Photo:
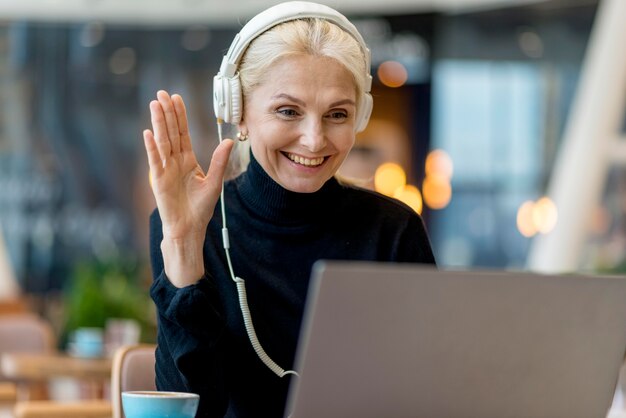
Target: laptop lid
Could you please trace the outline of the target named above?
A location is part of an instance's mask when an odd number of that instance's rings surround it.
[[[626,279],[618,277],[596,277],[573,275],[545,275],[517,272],[489,271],[445,271],[418,265],[335,261],[318,263],[314,266],[296,364],[301,377],[291,385],[287,412],[292,418],[349,417],[505,418],[509,417],[604,418],[611,404],[619,371],[626,348]]]

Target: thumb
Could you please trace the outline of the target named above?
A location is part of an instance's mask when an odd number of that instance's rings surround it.
[[[224,176],[228,163],[230,154],[234,145],[234,141],[230,139],[224,139],[216,148],[213,153],[209,167],[206,176],[209,188],[215,193],[219,192],[221,189]]]

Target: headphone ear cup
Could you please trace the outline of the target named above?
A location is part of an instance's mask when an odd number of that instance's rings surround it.
[[[223,77],[220,73],[214,77],[213,88],[213,101],[215,117],[222,120],[226,123],[235,124],[240,123],[242,111],[241,86],[238,72],[233,78]]]
[[[213,102],[215,117],[225,122],[228,122],[229,116],[227,98],[229,95],[229,84],[225,78],[219,73],[213,78]]]
[[[239,73],[236,73],[234,77],[226,79],[229,81],[230,101],[230,121],[226,122],[233,124],[238,124],[241,120],[242,116],[243,104],[241,84],[240,82]]]
[[[360,105],[357,111],[357,117],[355,122],[356,132],[361,132],[365,130],[369,121],[373,108],[373,99],[370,93],[364,93],[360,101]]]

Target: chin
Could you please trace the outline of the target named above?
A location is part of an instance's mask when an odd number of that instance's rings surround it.
[[[282,187],[292,192],[301,193],[312,193],[316,192],[322,188],[326,181],[322,181],[312,182],[290,182],[285,184],[281,184]]]

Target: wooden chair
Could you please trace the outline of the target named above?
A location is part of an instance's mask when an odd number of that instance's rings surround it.
[[[20,314],[0,315],[0,353],[7,351],[14,351],[28,353],[35,353],[50,352],[54,351],[56,340],[50,324],[41,318],[34,314],[28,313]]]
[[[0,356],[5,352],[36,353],[44,353],[53,352],[55,348],[55,338],[50,324],[36,315],[27,313],[0,316]],[[3,397],[14,396],[14,400],[33,399],[45,399],[47,395],[47,387],[46,382],[22,381],[11,381],[0,372],[0,380],[3,384]],[[10,384],[15,386],[14,392],[9,388]],[[3,399],[6,403],[9,399]]]
[[[121,393],[125,391],[150,390],[156,390],[155,376],[155,353],[156,345],[139,344],[139,345],[126,346],[117,350],[114,356],[113,363],[111,383],[111,401],[113,408],[113,418],[124,418],[121,400]]]

